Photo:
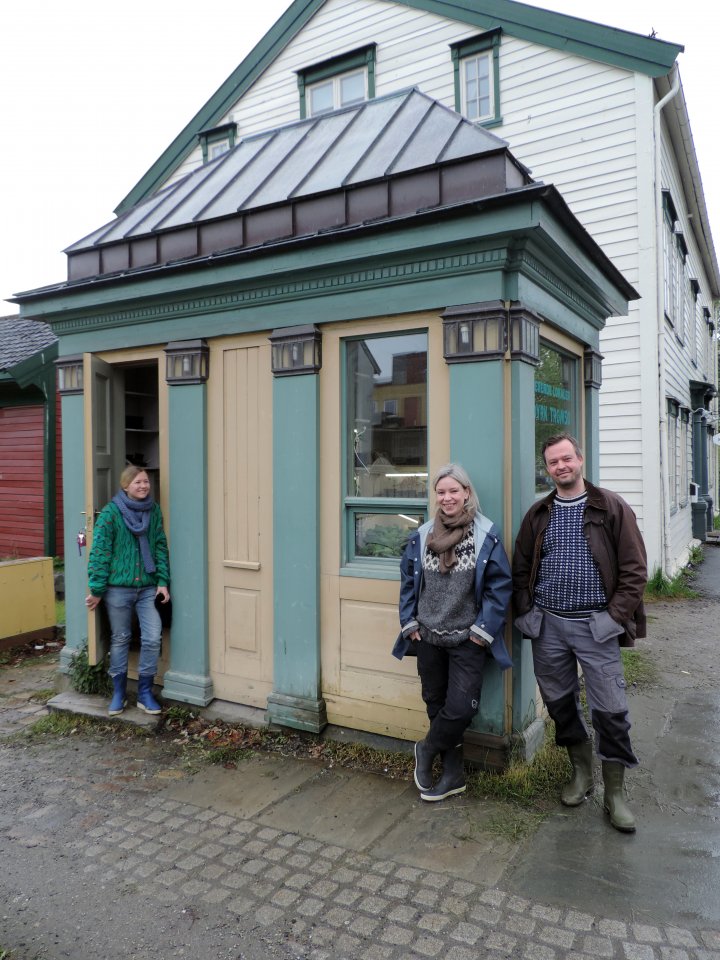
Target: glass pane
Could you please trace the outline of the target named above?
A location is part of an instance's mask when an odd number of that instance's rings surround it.
[[[309,116],[316,116],[333,110],[333,82],[330,80],[313,86],[309,90]]]
[[[340,106],[345,106],[350,104],[364,101],[366,97],[365,90],[365,72],[362,70],[340,78]]]
[[[412,334],[347,342],[346,362],[347,404],[346,439],[348,458],[348,495],[358,497],[384,497],[425,498],[427,494],[427,334]]]
[[[571,357],[545,344],[540,344],[540,363],[535,372],[535,419],[536,423],[535,438],[535,478],[536,494],[544,495],[554,488],[546,473],[542,453],[542,445],[547,438],[553,435],[566,432],[577,437],[577,380],[578,360]]]
[[[489,117],[491,113],[490,80],[490,54],[485,54],[481,56],[464,60],[466,114],[469,119],[474,120]]]
[[[356,513],[355,518],[355,557],[400,558],[405,544],[410,535],[424,522],[424,514],[390,514]]]

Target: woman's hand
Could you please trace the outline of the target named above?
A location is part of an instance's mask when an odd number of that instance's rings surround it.
[[[421,636],[419,630],[416,630],[409,634],[407,638],[414,642],[421,641]]]
[[[162,603],[167,603],[170,599],[168,588],[164,586],[158,586],[156,592],[156,596],[162,596]]]
[[[85,599],[86,605],[89,611],[95,610],[100,603],[102,598],[94,596],[90,593]]]

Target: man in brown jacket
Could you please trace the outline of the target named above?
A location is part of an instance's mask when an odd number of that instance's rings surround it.
[[[633,646],[635,638],[645,636],[643,594],[647,578],[646,552],[634,513],[625,501],[612,491],[596,487],[582,478],[583,458],[577,441],[566,433],[547,438],[542,449],[546,469],[556,488],[550,495],[534,504],[526,514],[517,537],[513,562],[513,597],[517,627],[532,640],[535,675],[548,712],[555,723],[556,743],[567,748],[573,769],[572,780],[562,789],[561,802],[568,806],[579,806],[593,789],[592,744],[580,703],[577,664],[582,668],[589,711],[603,772],[605,809],[614,828],[633,833],[636,822],[624,798],[624,770],[638,764],[629,739],[630,727],[620,646]]]

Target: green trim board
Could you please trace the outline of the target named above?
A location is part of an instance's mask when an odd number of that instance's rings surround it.
[[[171,548],[171,594],[174,598],[173,620],[170,645],[170,667],[164,677],[164,697],[204,707],[213,699],[213,685],[210,677],[207,519],[208,503],[207,452],[207,386],[203,383],[169,386],[168,411],[170,502],[168,531]]]
[[[509,0],[394,0],[408,6],[485,30],[498,27],[510,35],[654,77],[666,75],[685,47]],[[114,212],[120,214],[157,190],[178,167],[194,147],[197,135],[201,130],[214,127],[285,48],[323,4],[324,0],[295,0],[230,76],[198,112],[120,203]]]
[[[499,67],[499,54],[502,35],[502,28],[493,28],[476,37],[469,38],[450,45],[453,70],[455,101],[455,111],[462,114],[462,63],[464,59],[486,51],[492,51],[491,67],[492,73],[491,81],[493,86],[493,116],[474,121],[483,126],[492,126],[502,124]]]
[[[367,68],[367,99],[375,99],[375,73],[377,44],[373,43],[353,51],[333,57],[318,64],[297,71],[297,80],[300,99],[300,119],[305,119],[307,115],[306,87],[362,67]]]
[[[88,643],[87,609],[84,602],[87,591],[87,548],[80,554],[75,538],[85,515],[84,395],[80,394],[61,397],[63,430],[62,435],[63,497],[65,564],[66,641],[60,654],[60,672],[69,673],[72,658]]]
[[[504,472],[501,466],[504,458],[504,405],[503,358],[476,361],[449,365],[450,460],[461,464],[467,471],[476,489],[482,510],[502,531],[504,523]],[[471,730],[498,736],[505,735],[505,692],[503,674],[489,656],[483,681],[482,709],[471,725]],[[484,412],[482,417],[477,416],[479,410]],[[507,553],[511,549],[505,544]]]
[[[320,444],[319,431],[319,378],[314,372],[290,377],[275,377],[273,381],[273,621],[274,637],[273,690],[268,699],[268,720],[288,726],[320,733],[327,721],[321,690],[320,641],[320,538],[319,495]]]
[[[14,403],[5,403],[0,393],[0,405],[12,405],[37,404],[39,398],[44,407],[43,456],[43,502],[44,551],[47,556],[56,555],[56,519],[57,509],[56,494],[57,490],[56,473],[56,405],[57,401],[55,361],[58,355],[58,343],[54,342],[43,348],[31,356],[12,367],[9,371],[18,387],[23,390],[23,399],[19,399]]]

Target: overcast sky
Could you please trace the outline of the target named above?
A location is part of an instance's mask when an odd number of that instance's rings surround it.
[[[112,211],[179,132],[285,10],[291,0],[202,0],[102,0],[8,0],[0,5],[0,103],[3,136],[0,181],[0,301],[15,293],[62,281],[67,274],[63,249],[114,217]],[[655,31],[658,38],[686,45],[679,62],[716,245],[720,248],[720,186],[714,163],[720,144],[717,101],[720,76],[716,38],[720,12],[702,0],[603,0],[546,0],[533,4],[643,34]],[[0,316],[15,312],[15,306],[0,302]]]

